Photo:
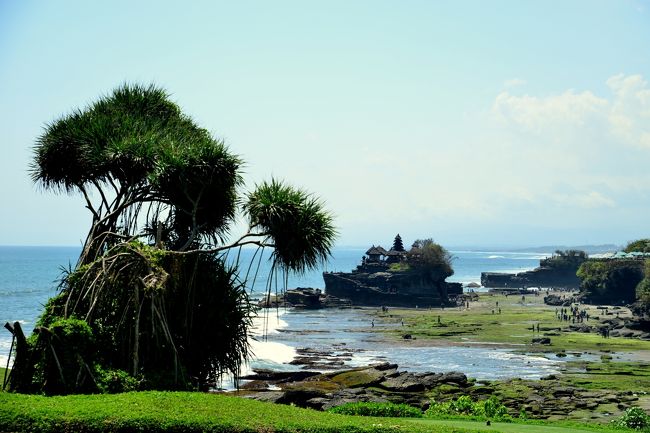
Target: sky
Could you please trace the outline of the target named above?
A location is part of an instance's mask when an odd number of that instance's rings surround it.
[[[182,110],[244,158],[246,189],[273,176],[314,193],[334,215],[339,234],[337,245],[389,245],[398,232],[406,243],[429,237],[446,246],[507,246],[621,244],[650,234],[650,0],[450,1],[192,1],[61,1],[0,0],[0,245],[80,245],[92,221],[79,196],[48,192],[32,182],[29,172],[34,143],[47,124],[99,98],[124,82],[163,86]]]

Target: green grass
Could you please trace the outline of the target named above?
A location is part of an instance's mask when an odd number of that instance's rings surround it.
[[[430,426],[418,425],[403,419],[344,416],[227,396],[202,393],[178,392],[140,392],[109,395],[73,395],[61,397],[49,397],[8,393],[0,393],[0,431],[27,432],[57,432],[61,431],[90,432],[125,432],[129,431],[164,432],[314,432],[391,432],[400,431],[452,433],[473,431],[467,429],[441,425],[432,430]]]
[[[568,426],[551,423],[547,424],[512,424],[496,423],[489,427],[483,422],[460,420],[445,420],[360,417],[339,415],[221,395],[184,392],[138,392],[112,395],[74,395],[59,397],[49,397],[8,393],[0,393],[0,431],[25,432],[133,432],[241,432],[261,433],[282,432],[347,432],[399,432],[468,433],[488,430],[494,432],[559,433],[590,431],[610,432],[614,430],[595,426]]]
[[[451,426],[463,428],[471,428],[482,432],[485,431],[507,433],[567,433],[590,432],[616,432],[620,433],[626,430],[622,430],[600,426],[564,425],[523,424],[519,423],[501,423],[495,422],[488,426],[483,422],[455,420],[441,420],[417,419],[412,422],[433,426]]]

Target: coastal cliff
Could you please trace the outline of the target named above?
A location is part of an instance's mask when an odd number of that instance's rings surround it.
[[[540,266],[533,270],[513,274],[509,273],[485,272],[481,273],[481,285],[490,288],[502,288],[517,289],[531,287],[547,287],[569,289],[578,289],[581,282],[576,273],[582,263],[588,259],[587,255],[584,251],[574,250],[556,251],[553,256],[540,260]]]

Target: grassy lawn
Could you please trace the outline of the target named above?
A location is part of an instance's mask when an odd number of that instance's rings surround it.
[[[48,397],[7,393],[0,393],[0,431],[56,432],[60,431],[107,432],[145,431],[150,432],[313,432],[423,432],[456,433],[486,431],[499,432],[548,433],[562,433],[588,431],[610,432],[614,430],[595,426],[583,426],[569,427],[561,425],[517,424],[495,423],[489,427],[483,422],[472,421],[358,417],[339,415],[215,394],[180,392],[138,392],[112,395],[74,395],[62,397]]]
[[[621,432],[621,430],[612,429],[605,427],[594,427],[593,429],[587,426],[573,426],[530,424],[508,423],[492,423],[489,427],[483,422],[451,420],[436,420],[422,419],[420,420],[414,420],[414,423],[420,423],[433,426],[450,426],[474,429],[480,431],[485,431],[507,433],[561,433],[584,432]]]
[[[149,432],[314,432],[392,432],[399,431],[457,433],[477,431],[443,424],[434,426],[414,423],[405,419],[344,416],[227,396],[202,393],[176,392],[140,392],[109,395],[73,395],[62,397],[48,397],[7,393],[0,393],[0,431],[20,432],[24,431],[53,432],[65,431],[108,432],[144,431]]]

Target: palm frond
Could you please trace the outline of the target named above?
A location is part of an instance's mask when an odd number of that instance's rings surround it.
[[[273,240],[274,248],[273,257],[282,268],[295,272],[302,273],[317,266],[326,261],[331,254],[331,249],[337,234],[332,217],[324,208],[323,204],[309,193],[295,188],[273,179],[269,182],[265,182],[257,186],[253,192],[249,194],[244,210],[248,217],[251,228],[267,234]]]

